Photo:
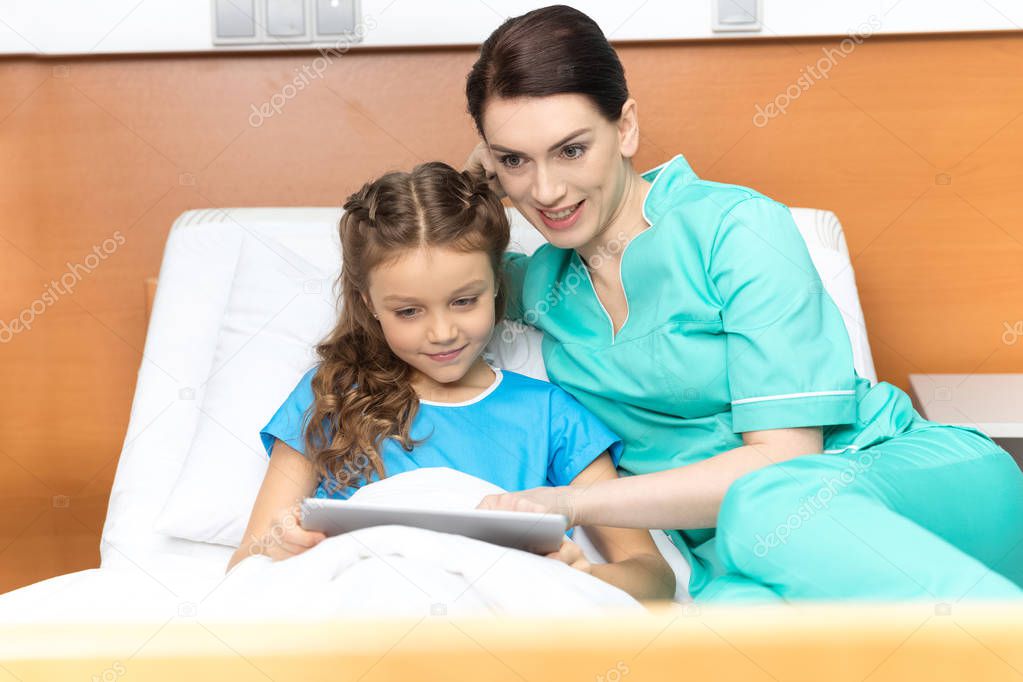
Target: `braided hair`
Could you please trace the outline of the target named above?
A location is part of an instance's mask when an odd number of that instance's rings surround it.
[[[411,382],[413,369],[392,352],[376,319],[367,304],[369,275],[375,267],[396,260],[413,248],[444,247],[465,252],[482,251],[488,254],[497,283],[501,280],[502,257],[509,240],[509,226],[503,206],[484,177],[458,171],[440,161],[417,165],[411,172],[391,172],[367,184],[347,198],[339,225],[342,248],[341,311],[336,328],[315,348],[320,362],[312,381],[314,398],[304,436],[307,452],[328,484],[342,490],[368,483],[374,473],[382,480],[386,475],[381,454],[383,441],[391,437],[409,452],[417,444],[411,437],[411,427],[420,402]],[[504,287],[497,286],[495,318],[503,316],[505,300]]]

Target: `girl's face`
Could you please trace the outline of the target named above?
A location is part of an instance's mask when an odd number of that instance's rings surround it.
[[[624,105],[621,120],[609,122],[587,97],[576,94],[563,94],[536,98],[492,99],[487,102],[483,115],[483,129],[495,162],[496,173],[503,188],[515,206],[551,244],[561,248],[577,248],[591,242],[608,227],[622,206],[629,170],[628,161],[639,147],[635,103],[631,100]]]
[[[459,382],[470,370],[490,339],[495,325],[495,277],[488,255],[481,251],[465,252],[439,247],[423,247],[408,250],[395,260],[384,263],[373,269],[369,276],[367,304],[378,317],[388,345],[397,356],[416,370],[419,380],[426,378],[440,384]]]

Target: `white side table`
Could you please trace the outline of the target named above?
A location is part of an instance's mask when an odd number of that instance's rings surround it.
[[[917,411],[926,419],[940,423],[971,426],[980,429],[1013,455],[1023,468],[1023,374],[909,374],[910,393]]]

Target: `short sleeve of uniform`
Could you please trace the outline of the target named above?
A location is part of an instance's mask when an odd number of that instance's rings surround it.
[[[737,433],[758,430],[853,423],[856,418],[855,378],[850,341],[838,308],[824,288],[803,239],[787,207],[766,197],[751,197],[734,206],[722,220],[711,247],[709,271],[722,303],[723,328],[726,335],[727,376],[731,397],[733,431]]]
[[[524,316],[524,308],[522,300],[522,295],[526,272],[531,258],[525,254],[516,252],[505,252],[503,259],[503,268],[502,283],[505,288],[506,296],[505,319],[521,322]]]
[[[568,485],[588,466],[608,449],[616,467],[623,451],[622,441],[602,422],[563,389],[552,385],[549,395],[549,445],[548,480],[551,485],[558,486]]]
[[[280,440],[300,453],[305,454],[304,431],[307,420],[306,412],[312,404],[314,399],[311,382],[317,368],[313,368],[303,376],[287,398],[260,432],[260,438],[268,456],[270,455],[276,440]]]

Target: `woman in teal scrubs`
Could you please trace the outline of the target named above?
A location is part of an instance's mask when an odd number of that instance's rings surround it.
[[[823,287],[788,208],[752,189],[700,179],[681,154],[641,176],[631,165],[640,140],[636,102],[629,97],[621,64],[594,21],[577,11],[559,5],[510,19],[486,41],[467,81],[468,106],[483,140],[468,164],[486,171],[548,242],[531,257],[513,256],[505,263],[511,315],[544,331],[543,354],[548,374],[621,436],[625,445],[619,468],[629,477],[584,487],[543,488],[485,499],[481,507],[558,511],[580,524],[665,528],[693,567],[689,591],[697,600],[862,599],[1013,599],[1023,597],[1023,475],[1011,457],[979,430],[923,420],[902,390],[883,382],[872,387],[853,368],[850,342],[839,311]]]

